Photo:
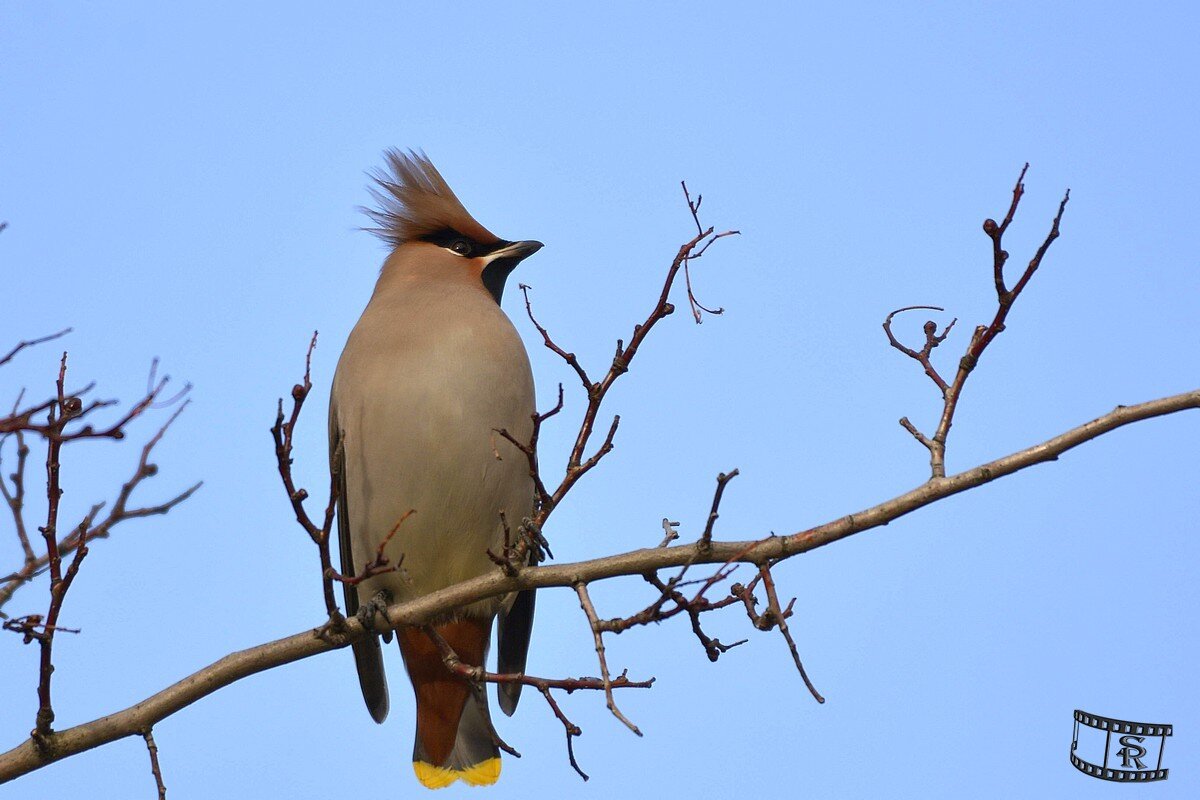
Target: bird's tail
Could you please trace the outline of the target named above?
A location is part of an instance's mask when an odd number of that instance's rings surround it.
[[[414,747],[414,770],[420,782],[428,788],[441,788],[461,779],[470,786],[484,786],[496,783],[500,776],[502,764],[498,747],[494,739],[486,695],[481,691],[472,693],[464,706],[452,752],[443,766],[434,766],[420,758],[422,754],[419,739]]]
[[[501,767],[500,755],[491,723],[485,694],[448,671],[436,646],[422,630],[409,628],[398,631],[398,639],[416,696],[417,725],[413,754],[413,767],[418,780],[428,788],[443,788],[461,779],[470,785],[490,785],[498,780]],[[436,629],[465,664],[483,665],[491,626],[491,621],[466,619],[440,626]]]

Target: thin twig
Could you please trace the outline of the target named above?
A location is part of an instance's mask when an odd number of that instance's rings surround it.
[[[764,564],[760,568],[759,574],[768,597],[768,608],[766,613],[770,614],[776,626],[787,643],[795,665],[803,681],[813,697],[819,703],[824,703],[825,699],[816,689],[809,677],[801,660],[798,649],[787,625],[787,620],[792,614],[792,609],[795,599],[785,608],[781,608],[770,568]]]
[[[5,365],[24,349],[56,339],[71,333],[73,329],[70,326],[55,333],[29,340],[23,340],[16,345],[6,354],[0,358],[0,366]]]
[[[539,502],[533,520],[536,527],[541,528],[553,511],[579,479],[599,463],[614,448],[614,439],[619,423],[619,416],[614,418],[600,447],[591,457],[585,457],[604,400],[615,381],[629,370],[631,364],[649,333],[657,323],[676,310],[669,297],[680,269],[684,270],[688,297],[695,315],[702,311],[719,312],[699,305],[692,290],[687,265],[690,260],[701,257],[717,240],[738,234],[733,230],[715,233],[712,227],[705,228],[699,219],[700,196],[693,202],[684,183],[685,200],[697,228],[697,234],[681,245],[668,269],[657,301],[643,322],[635,325],[626,345],[626,339],[618,339],[610,368],[600,380],[594,382],[574,354],[557,344],[533,313],[528,285],[521,284],[527,315],[543,339],[545,346],[565,361],[578,377],[588,400],[562,479],[557,487],[550,493],[537,477]],[[515,442],[530,459],[535,448]]]
[[[579,690],[604,690],[610,697],[612,689],[631,688],[650,688],[654,682],[654,678],[644,681],[630,681],[624,673],[614,681],[586,677],[580,678],[550,679],[531,676],[524,673],[510,673],[500,674],[487,672],[481,665],[465,664],[444,637],[432,625],[425,625],[421,628],[438,649],[448,671],[471,684],[474,690],[484,683],[517,684],[536,688],[544,697],[555,715],[563,725],[566,734],[568,755],[571,765],[585,782],[590,777],[579,768],[573,749],[573,738],[582,734],[581,729],[567,718],[553,697],[551,689],[559,689],[569,693]],[[493,728],[492,735],[498,746],[519,757],[519,753],[502,741]]]
[[[320,527],[313,521],[303,506],[309,495],[306,489],[296,486],[292,472],[294,437],[296,425],[305,401],[312,389],[311,374],[312,356],[318,340],[318,332],[314,331],[309,343],[305,359],[305,369],[302,382],[293,386],[291,394],[293,402],[290,415],[285,418],[282,397],[278,402],[275,422],[270,430],[275,446],[277,468],[296,519],[318,549],[324,602],[330,621],[340,624],[343,619],[334,594],[333,584],[335,577],[342,581],[353,580],[355,576],[341,576],[333,567],[329,543],[340,489],[340,476],[336,465],[341,459],[335,458],[335,464],[330,471],[329,497]],[[334,453],[340,453],[343,445],[339,438],[334,447]]]
[[[916,351],[902,344],[894,335],[891,328],[892,319],[898,314],[914,310],[930,310],[942,312],[943,308],[935,306],[910,306],[894,310],[888,314],[883,324],[883,328],[892,346],[920,363],[929,377],[939,389],[944,397],[948,389],[948,385],[932,364],[930,358],[932,350],[944,341],[956,323],[958,318],[953,319],[945,328],[941,334],[936,334],[936,324],[931,321],[926,322],[924,328],[926,339],[921,351]]]
[[[566,738],[567,751],[570,765],[585,782],[591,778],[582,770],[577,761],[573,748],[573,739],[581,735],[583,731],[570,720],[565,715],[553,697],[549,688],[544,686],[538,688],[556,717],[564,727]]]
[[[158,749],[153,736],[151,728],[147,728],[141,733],[146,744],[151,764],[152,773],[155,779],[159,800],[166,800],[166,788],[163,779],[158,756]]]
[[[575,589],[580,601],[581,607],[587,617],[593,633],[596,654],[599,662],[607,706],[612,714],[638,736],[643,736],[641,730],[626,717],[617,707],[613,694],[614,682],[611,678],[606,658],[600,619],[597,614],[586,587],[585,583],[580,582],[575,585]],[[625,679],[625,672],[618,679],[618,681]]]
[[[28,535],[24,517],[25,486],[24,482],[25,470],[29,449],[25,442],[22,429],[15,431],[17,461],[14,471],[8,476],[14,486],[11,493],[2,473],[0,476],[0,492],[9,508],[14,520],[15,531],[23,552],[26,568],[37,560]],[[7,438],[3,436],[0,440],[0,452]],[[0,598],[0,608],[4,605]]]
[[[134,492],[144,479],[156,476],[159,468],[148,461],[154,448],[188,405],[185,400],[147,442],[143,447],[132,477],[123,484],[107,515],[98,523],[93,521],[101,506],[95,506],[85,521],[85,525],[76,527],[72,533],[57,542],[56,552],[60,557],[70,554],[81,545],[108,537],[116,526],[128,520],[163,515],[192,496],[204,483],[198,482],[166,501],[155,505],[130,509],[128,504]],[[32,561],[27,560],[20,569],[0,579],[0,608],[2,608],[18,589],[30,581],[50,565],[50,552],[46,552]]]
[[[717,486],[713,498],[711,507],[704,530],[700,538],[700,544],[701,550],[707,549],[711,544],[714,526],[719,516],[719,507],[727,484],[735,477],[739,475],[739,470],[735,468],[728,473],[720,473],[717,477]]]
[[[920,352],[902,345],[891,332],[891,320],[900,312],[920,308],[943,310],[933,306],[911,306],[894,311],[886,318],[883,327],[891,345],[921,363],[926,373],[938,387],[943,397],[943,409],[933,436],[924,435],[904,416],[899,423],[930,452],[931,479],[945,478],[946,472],[945,461],[947,440],[966,381],[991,341],[1005,329],[1006,319],[1015,302],[1040,266],[1053,241],[1058,238],[1061,220],[1070,197],[1069,189],[1064,195],[1047,235],[1013,288],[1008,290],[1004,276],[1004,267],[1009,255],[1003,248],[1002,238],[1014,218],[1025,190],[1023,181],[1029,166],[1027,162],[1022,169],[1013,190],[1011,203],[1002,222],[998,224],[991,218],[984,221],[983,229],[993,244],[993,280],[997,297],[997,311],[988,326],[976,326],[952,381],[946,382],[930,362],[931,350],[945,340],[956,320],[952,322],[938,335],[935,323],[927,321],[924,328],[926,342]]]
[[[677,521],[671,521],[665,516],[662,521],[662,528],[664,532],[664,537],[658,546],[661,547],[668,547],[672,541],[679,539],[679,533],[676,528],[680,523]]]

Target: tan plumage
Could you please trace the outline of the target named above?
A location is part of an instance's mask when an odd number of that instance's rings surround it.
[[[385,263],[370,302],[349,337],[334,378],[330,410],[331,451],[344,476],[338,523],[344,573],[373,561],[380,543],[400,524],[385,551],[391,564],[403,563],[399,571],[379,575],[346,590],[347,612],[354,613],[378,595],[396,603],[496,569],[486,551],[500,552],[505,538],[500,511],[515,525],[532,510],[533,490],[524,456],[494,432],[503,428],[522,441],[531,436],[535,392],[524,344],[498,304],[505,276],[519,261],[542,246],[536,242],[506,242],[494,236],[470,216],[425,156],[389,151],[390,174],[376,176],[382,208],[372,213],[379,235],[395,248]],[[435,787],[460,778],[475,783],[493,782],[500,772],[485,699],[472,696],[463,683],[450,679],[437,653],[419,630],[400,630],[398,637],[418,702],[414,766],[422,783]],[[469,664],[483,661],[493,620],[500,613],[501,669],[523,669],[533,607],[532,594],[515,602],[513,597],[478,602],[442,620],[439,629]],[[355,646],[355,658],[367,706],[378,722],[387,714],[388,700],[379,640],[373,639]],[[517,694],[501,694],[502,708],[511,714]]]
[[[379,205],[379,209],[363,209],[378,226],[370,229],[393,247],[398,247],[442,228],[450,228],[480,242],[491,243],[500,239],[481,225],[469,214],[441,175],[424,154],[408,153],[393,149],[384,152],[390,170],[376,170],[371,174],[377,185],[369,190]]]

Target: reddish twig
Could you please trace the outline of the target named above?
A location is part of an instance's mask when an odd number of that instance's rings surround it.
[[[564,403],[564,392],[563,385],[559,382],[558,389],[558,396],[556,405],[546,412],[542,413],[534,412],[532,416],[533,428],[529,442],[525,443],[518,440],[506,429],[494,429],[500,436],[515,446],[525,455],[528,462],[530,476],[534,483],[538,508],[547,507],[553,502],[540,474],[540,470],[537,450],[541,427],[546,420],[556,415],[562,410]]]
[[[713,534],[713,528],[719,516],[719,507],[727,484],[735,477],[739,475],[739,470],[735,468],[728,473],[720,473],[717,477],[717,485],[710,510],[703,533],[700,538],[700,548],[704,550],[710,548]]]
[[[948,385],[932,364],[930,358],[932,350],[945,340],[956,323],[958,318],[953,319],[939,335],[936,331],[936,324],[931,320],[926,322],[923,329],[926,337],[925,343],[920,351],[915,351],[902,344],[894,335],[891,328],[892,319],[898,314],[913,310],[930,310],[942,312],[943,308],[935,306],[910,306],[894,310],[888,314],[883,324],[883,328],[892,346],[920,363],[929,377],[939,389],[944,397],[948,389]]]
[[[16,430],[15,435],[17,446],[17,461],[13,472],[8,476],[13,485],[11,493],[3,475],[0,475],[0,492],[9,508],[14,520],[15,529],[24,557],[24,567],[29,568],[38,560],[30,542],[24,516],[24,506],[25,490],[24,477],[29,448],[25,442],[23,430]],[[6,437],[0,439],[0,450],[2,450]],[[0,607],[3,607],[3,599],[0,595]]]
[[[685,278],[686,292],[694,320],[698,324],[703,322],[703,313],[715,315],[720,315],[724,313],[724,309],[720,307],[714,309],[706,307],[696,299],[690,277],[690,262],[703,256],[708,247],[720,239],[728,236],[739,235],[740,231],[732,230],[713,235],[704,242],[696,252],[688,255],[684,260],[683,266]],[[702,195],[698,195],[694,204],[691,198],[685,182],[681,180],[681,184],[689,210],[699,233],[704,234],[704,229],[698,215],[702,201]]]
[[[352,576],[346,576],[337,571],[330,568],[329,577],[333,580],[348,585],[355,586],[372,577],[379,575],[398,571],[403,565],[404,557],[402,553],[395,566],[391,564],[385,553],[386,548],[407,519],[415,513],[416,509],[408,509],[378,545],[374,559],[366,565],[356,574]]]
[[[704,595],[713,585],[729,577],[733,570],[728,562],[705,581],[695,596],[689,599],[677,590],[684,585],[681,579],[686,567],[676,577],[664,584],[655,573],[647,573],[642,577],[660,592],[659,600],[637,614],[620,620],[606,621],[605,626],[617,632],[628,627],[664,621],[682,612],[688,614],[693,632],[702,645],[709,660],[715,663],[722,654],[748,641],[744,639],[726,645],[718,639],[707,636],[702,627],[700,618],[701,614],[723,608],[735,602],[737,598],[729,597],[715,602],[707,599]],[[669,600],[675,603],[675,608],[665,610],[661,607]]]
[[[998,225],[992,220],[984,221],[985,231],[992,240],[993,248],[993,277],[998,300],[1003,298],[1007,293],[1003,272],[1004,267],[1009,254],[1003,250],[1001,239],[1013,220],[1024,191],[1024,179],[1030,164],[1026,162],[1021,170],[1012,192],[1013,196],[1008,210],[1002,222]],[[989,230],[988,222],[992,222]]]
[[[64,584],[57,535],[59,503],[62,493],[60,485],[60,455],[63,442],[61,432],[73,413],[78,413],[79,401],[75,397],[69,406],[64,388],[67,355],[64,351],[61,361],[57,383],[57,401],[49,410],[47,428],[49,432],[46,465],[48,502],[46,524],[40,528],[45,544],[50,574],[50,605],[45,624],[45,635],[38,638],[40,650],[38,691],[38,705],[35,728],[31,734],[38,745],[45,745],[54,719],[51,694],[52,654],[55,627],[70,580]],[[72,579],[87,549],[85,544],[78,549],[72,563],[75,569],[71,573]]]
[[[573,751],[573,738],[582,734],[581,729],[567,718],[553,697],[551,690],[556,689],[570,693],[580,690],[603,690],[610,699],[613,689],[634,688],[650,688],[654,682],[653,678],[643,681],[631,681],[624,672],[614,680],[609,679],[606,671],[603,679],[588,677],[557,679],[542,678],[521,673],[489,673],[480,665],[465,664],[444,637],[432,625],[426,625],[421,628],[438,649],[448,671],[474,686],[487,683],[506,684],[518,684],[538,689],[566,731],[568,755],[572,768],[586,781],[590,778],[579,766]],[[517,752],[501,740],[493,728],[492,734],[498,745],[510,753],[519,756]]]
[[[566,746],[570,765],[585,782],[589,780],[589,776],[582,770],[577,761],[573,748],[573,739],[581,735],[583,731],[569,719],[565,715],[553,697],[549,687],[538,687],[541,693],[556,717],[564,727],[566,738]]]
[[[339,459],[335,458],[331,467],[329,497],[320,527],[312,520],[303,505],[309,494],[306,489],[297,487],[292,473],[294,433],[301,410],[312,388],[311,369],[312,356],[319,334],[314,330],[306,354],[303,382],[294,385],[291,394],[293,402],[290,414],[285,420],[282,397],[278,402],[276,420],[270,430],[275,446],[277,468],[297,521],[318,548],[322,580],[323,595],[327,613],[331,621],[340,621],[342,617],[334,595],[333,582],[338,573],[333,567],[329,544],[340,486]],[[335,452],[340,452],[342,444],[339,440],[335,446]],[[353,580],[353,576],[340,576],[339,580]]]
[[[527,315],[543,339],[544,345],[567,363],[577,375],[585,391],[590,392],[592,383],[586,372],[573,352],[568,352],[555,343],[545,327],[538,322],[532,311],[531,302],[528,291],[533,287],[520,282],[519,288],[523,294]]]
[[[938,387],[943,397],[943,409],[933,436],[924,435],[904,416],[899,423],[930,452],[931,479],[941,479],[946,477],[945,458],[946,444],[960,397],[967,379],[991,341],[1005,329],[1006,319],[1012,307],[1040,265],[1051,244],[1058,238],[1060,225],[1070,194],[1068,189],[1060,203],[1049,232],[1012,289],[1007,288],[1003,270],[1009,254],[1002,247],[1002,238],[1013,220],[1024,192],[1024,178],[1029,165],[1025,163],[1014,187],[1012,200],[1003,221],[998,224],[991,218],[984,221],[983,230],[991,239],[993,251],[993,280],[997,296],[997,310],[989,325],[976,327],[951,382],[945,381],[930,362],[931,350],[944,341],[954,324],[950,323],[941,334],[937,334],[935,322],[927,321],[924,328],[926,340],[921,352],[902,345],[891,332],[891,321],[897,313],[918,308],[942,310],[932,306],[912,306],[894,311],[884,321],[884,330],[892,346],[921,363],[926,373]]]
[[[57,339],[71,333],[73,329],[69,327],[61,330],[55,333],[33,339],[20,341],[7,353],[3,356],[0,356],[0,366],[5,365],[24,349]]]
[[[95,517],[104,504],[94,506],[83,523],[75,528],[71,534],[58,541],[56,551],[60,557],[73,552],[80,546],[109,536],[117,525],[128,520],[165,514],[192,496],[204,483],[198,482],[165,502],[150,506],[129,509],[128,505],[136,488],[146,479],[157,475],[158,467],[149,461],[152,451],[189,403],[184,401],[142,448],[133,476],[123,484],[107,515],[100,522],[95,522]],[[31,560],[27,558],[22,568],[0,579],[0,607],[4,606],[17,590],[50,566],[50,556],[48,552]],[[23,490],[22,479],[23,463],[19,460],[17,473],[10,477],[15,485]],[[14,501],[20,497],[20,493],[13,491],[12,496]]]
[[[533,524],[540,529],[553,511],[580,478],[597,465],[614,448],[614,439],[619,423],[619,415],[614,418],[601,445],[592,456],[584,458],[605,398],[617,379],[626,373],[648,335],[657,323],[676,310],[669,297],[680,269],[684,269],[688,295],[694,314],[707,309],[696,302],[687,273],[687,262],[703,255],[710,246],[720,239],[738,234],[733,230],[715,233],[712,227],[705,228],[699,220],[698,214],[702,197],[693,202],[684,184],[685,199],[697,229],[697,234],[681,245],[668,269],[658,299],[643,322],[635,325],[626,345],[625,339],[618,339],[613,359],[608,370],[600,380],[594,382],[574,354],[557,344],[533,313],[528,286],[521,283],[528,317],[543,339],[545,346],[565,361],[578,377],[588,400],[574,443],[569,454],[563,478],[553,492],[539,492],[539,506],[534,515]],[[522,449],[528,456],[529,450],[525,445]]]
[[[721,600],[711,601],[705,596],[716,584],[727,579],[736,568],[736,563],[744,557],[756,544],[734,554],[715,572],[706,579],[687,582],[683,581],[691,565],[684,565],[678,574],[664,583],[653,570],[642,574],[643,579],[659,591],[659,597],[644,609],[628,617],[600,621],[600,628],[605,632],[620,633],[633,627],[666,621],[682,612],[689,616],[693,632],[701,643],[709,660],[715,663],[724,652],[747,642],[742,640],[726,645],[704,633],[700,619],[701,614],[722,609],[737,602],[741,597],[735,592]],[[701,588],[689,599],[678,590],[688,585],[699,583]],[[701,542],[696,542],[697,553],[702,553]],[[673,608],[664,608],[668,601],[674,603]]]
[[[56,633],[61,629],[58,622],[68,592],[88,551],[88,534],[102,505],[95,505],[75,530],[74,554],[65,571],[62,567],[63,551],[58,533],[61,495],[61,457],[64,444],[81,439],[101,436],[116,439],[124,438],[124,426],[145,410],[165,385],[166,378],[114,424],[103,431],[96,431],[89,425],[69,433],[66,427],[90,411],[112,403],[97,401],[85,407],[79,397],[66,392],[67,355],[64,351],[60,362],[55,395],[47,409],[47,422],[43,425],[26,425],[25,429],[39,432],[47,440],[46,471],[47,512],[45,524],[39,528],[45,545],[45,561],[50,577],[50,602],[40,634],[33,629],[41,622],[28,616],[25,640],[36,639],[39,646],[38,704],[32,738],[37,747],[48,750],[55,716],[52,699],[53,647]],[[162,435],[161,430],[144,448],[138,473],[119,495],[110,518],[128,516],[127,501],[133,485],[155,470],[146,463],[147,455]],[[23,582],[19,572],[4,587],[7,597]],[[32,550],[27,549],[24,570],[31,576],[37,561],[28,559]],[[22,476],[13,480],[18,492],[23,494]]]

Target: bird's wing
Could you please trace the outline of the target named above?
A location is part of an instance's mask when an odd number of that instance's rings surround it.
[[[381,645],[378,636],[371,636],[352,645],[352,649],[364,700],[372,717],[378,724],[386,719],[389,709],[389,698]],[[357,574],[353,561],[347,488],[348,480],[342,430],[338,421],[336,404],[331,401],[329,434],[331,467],[339,477],[337,521],[340,556],[340,569],[343,576],[352,577]],[[346,615],[353,618],[358,612],[360,603],[356,586],[347,583],[343,585]]]

